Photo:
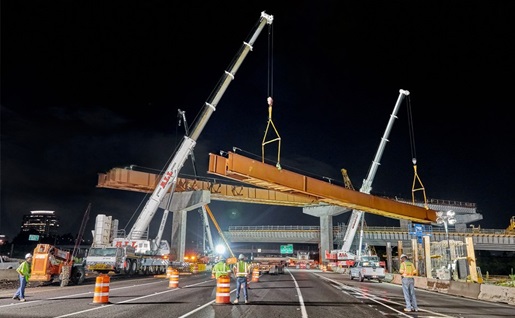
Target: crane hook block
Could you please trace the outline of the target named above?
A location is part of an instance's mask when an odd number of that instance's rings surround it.
[[[267,100],[269,106],[272,106],[273,102],[273,101],[272,97],[268,97]]]

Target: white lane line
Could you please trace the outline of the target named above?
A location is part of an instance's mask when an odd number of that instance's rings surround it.
[[[386,304],[387,303],[398,305],[404,307],[404,304],[389,300],[364,292],[358,288],[349,286],[335,280],[322,276],[315,273],[313,274],[323,279],[331,282],[337,285],[345,291],[351,291],[358,294],[360,297],[358,298],[365,298],[370,300],[382,306],[394,311],[403,316],[408,317],[412,317],[404,312],[396,309]],[[438,313],[427,310],[419,309],[419,312],[423,312],[432,314],[436,317],[451,318],[455,318],[454,316],[450,316],[443,314]],[[353,296],[357,298],[359,297]]]
[[[296,287],[296,288],[298,295],[300,305],[302,316],[303,318],[307,318],[308,316],[306,309],[301,292],[299,286],[292,273],[290,270],[286,269],[287,272],[289,273],[293,280]]]
[[[134,298],[129,299],[115,303],[111,303],[107,304],[104,305],[100,304],[100,307],[97,307],[85,310],[74,312],[67,314],[59,316],[53,317],[56,318],[68,317],[72,316],[101,309],[110,307],[119,304],[130,303],[130,302],[139,300],[154,296],[171,292],[179,290],[180,289],[173,289],[164,291],[161,292],[157,292],[152,294]],[[191,287],[192,286],[196,286],[211,281],[211,280],[207,281],[201,282],[195,284],[189,285],[182,287],[183,288]],[[127,287],[120,287],[122,288],[117,288],[119,289],[123,289]]]

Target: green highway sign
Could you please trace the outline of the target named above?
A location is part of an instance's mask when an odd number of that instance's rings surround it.
[[[293,254],[293,244],[289,244],[285,245],[280,245],[280,253],[283,254]]]
[[[30,234],[28,240],[31,241],[39,241],[39,235]]]

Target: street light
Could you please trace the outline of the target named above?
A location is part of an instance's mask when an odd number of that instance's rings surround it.
[[[456,223],[455,212],[452,210],[450,210],[445,213],[441,211],[436,212],[437,218],[436,220],[438,224],[443,224],[446,233],[446,237],[448,245],[448,266],[450,274],[450,280],[452,280],[452,278],[453,272],[452,274],[451,254],[450,243],[448,229],[448,224],[453,225]]]

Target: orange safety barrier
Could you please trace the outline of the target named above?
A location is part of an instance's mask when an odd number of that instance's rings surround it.
[[[168,268],[167,266],[166,277],[166,278],[170,278],[171,274],[173,270],[173,267],[169,266]]]
[[[252,272],[252,277],[251,281],[254,282],[259,282],[259,268],[255,267]]]
[[[226,276],[227,275],[222,275],[217,279],[216,296],[216,303],[221,304],[229,304],[230,302],[230,277]]]
[[[172,268],[172,270],[170,274],[169,283],[169,288],[178,288],[179,278],[179,273],[177,269]]]
[[[95,285],[93,303],[104,304],[109,303],[109,288],[110,278],[109,276],[104,274],[99,274],[101,275],[97,276]]]
[[[198,272],[198,264],[194,264],[192,268],[192,272],[193,274],[197,274]]]

